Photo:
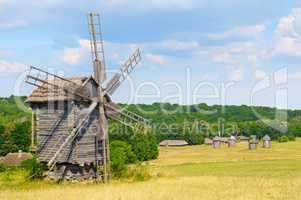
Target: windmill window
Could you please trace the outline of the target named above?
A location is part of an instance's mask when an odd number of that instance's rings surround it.
[[[55,101],[54,104],[54,110],[57,111],[59,107],[58,102],[59,101]]]
[[[98,147],[97,147],[99,155],[100,154],[104,153],[103,152],[102,143],[103,142],[99,140],[97,143]]]

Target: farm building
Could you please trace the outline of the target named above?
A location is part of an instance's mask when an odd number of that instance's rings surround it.
[[[267,135],[266,134],[263,138],[263,148],[271,148],[271,138]]]
[[[233,136],[231,136],[228,140],[228,147],[235,147],[236,145],[236,138]]]
[[[162,141],[161,141],[159,145],[162,146],[168,147],[169,146],[173,147],[180,146],[186,146],[189,144],[184,140],[164,140]]]
[[[213,138],[213,140],[212,144],[213,148],[220,148],[221,144],[221,138],[216,136],[216,137]]]
[[[204,143],[204,144],[208,145],[212,145],[213,141],[209,138],[205,138]]]
[[[258,141],[255,135],[253,136],[251,136],[249,142],[249,149],[252,150],[256,150],[257,148]]]
[[[238,136],[238,140],[241,141],[249,141],[250,138],[246,136]]]
[[[228,143],[229,139],[228,137],[219,137],[220,142],[226,144]]]
[[[18,166],[24,161],[32,158],[32,155],[29,153],[21,152],[21,151],[17,153],[8,153],[3,159],[3,163],[11,166]]]

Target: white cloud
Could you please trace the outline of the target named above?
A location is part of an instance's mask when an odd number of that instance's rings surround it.
[[[0,57],[6,57],[10,56],[14,54],[12,51],[6,50],[2,50],[4,51],[0,50]]]
[[[183,10],[192,9],[203,4],[203,3],[207,1],[201,0],[203,1],[197,0],[185,0],[187,1],[179,0],[151,0],[153,1],[145,0],[139,0],[141,1],[133,0],[110,0],[106,1],[103,1],[101,4],[102,7],[112,8],[115,9],[119,9],[127,7],[128,8],[134,8],[142,10],[151,9],[181,9]]]
[[[301,71],[298,71],[294,73],[289,75],[289,78],[297,80],[301,80]]]
[[[220,52],[218,53],[219,52],[213,54],[215,55],[212,56],[212,60],[217,63],[231,64],[236,62],[235,61],[232,56],[232,55],[227,52]]]
[[[276,29],[274,33],[274,45],[272,55],[298,56],[301,56],[301,8],[295,8],[290,15],[284,17],[280,19]]]
[[[162,65],[164,65],[168,63],[167,59],[163,56],[161,55],[151,54],[147,54],[146,57],[147,60],[155,64]]]
[[[244,71],[241,69],[237,69],[233,71],[232,71],[229,76],[229,80],[234,81],[240,81],[242,80],[244,75]]]
[[[257,47],[255,43],[250,41],[246,41],[248,42],[234,42],[229,44],[226,48],[230,53],[241,54],[252,54],[258,51]]]
[[[264,32],[266,29],[265,25],[261,24],[257,24],[259,25],[254,25],[246,26],[236,27],[232,29],[227,30],[221,33],[215,33],[209,34],[207,35],[209,39],[216,40],[222,40],[234,37],[253,37],[258,35]]]
[[[295,39],[297,38],[289,37],[285,37],[278,39],[275,45],[273,54],[278,54],[290,56],[301,56],[301,40]]]
[[[267,77],[266,73],[262,70],[257,69],[256,71],[255,69],[255,75],[254,73],[255,77],[255,78],[257,81],[265,79]]]
[[[175,40],[166,40],[162,42],[161,47],[164,48],[172,50],[194,50],[200,48],[200,46],[198,42],[194,41],[190,41],[186,42]]]
[[[27,21],[23,20],[20,20],[16,19],[14,20],[10,20],[12,21],[8,20],[3,21],[1,22],[0,20],[0,29],[13,29],[22,27],[26,27],[28,25]]]
[[[276,36],[281,37],[300,37],[301,33],[301,8],[295,8],[290,15],[284,17],[280,19],[276,29],[275,32]]]
[[[79,64],[84,58],[86,58],[90,50],[90,42],[91,41],[82,39],[80,40],[79,41],[79,47],[77,48],[65,48],[61,54],[59,56],[58,54],[58,59],[68,64],[73,65]]]
[[[27,65],[22,64],[22,63],[6,61],[4,60],[0,60],[0,72],[3,73],[14,73],[21,72],[25,71],[27,67],[25,66]]]

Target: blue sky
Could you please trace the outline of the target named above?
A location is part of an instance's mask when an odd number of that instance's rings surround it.
[[[301,4],[296,1],[270,0],[261,1],[257,0],[185,0],[155,0],[151,1],[119,0],[94,1],[74,0],[42,0],[38,1],[28,0],[19,1],[15,0],[0,0],[0,86],[0,96],[8,96],[12,94],[28,94],[32,88],[24,85],[21,80],[29,65],[35,65],[57,72],[62,73],[66,76],[87,75],[91,74],[92,69],[90,60],[88,27],[86,14],[91,11],[101,12],[107,67],[110,71],[118,69],[121,64],[137,46],[143,50],[143,61],[130,77],[131,82],[125,82],[113,97],[117,102],[146,103],[151,103],[155,101],[165,101],[174,103],[189,104],[206,102],[210,104],[263,105],[301,109],[301,95],[299,88],[301,81]]]

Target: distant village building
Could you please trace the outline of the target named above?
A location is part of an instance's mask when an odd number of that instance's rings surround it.
[[[238,136],[238,140],[241,141],[249,141],[250,138],[246,136]]]
[[[229,138],[227,137],[219,137],[220,142],[226,144],[228,144]]]
[[[249,149],[252,150],[256,150],[257,148],[258,141],[256,137],[257,136],[251,136],[250,140],[249,141]]]
[[[169,146],[172,147],[182,146],[186,146],[189,144],[184,140],[164,140],[159,143],[160,146],[169,147]]]
[[[212,144],[213,148],[220,148],[221,144],[221,138],[216,136],[216,137],[213,138],[213,140]]]
[[[205,138],[204,143],[206,145],[212,145],[213,141],[209,138]]]
[[[269,135],[265,135],[263,138],[263,148],[271,148],[271,137],[270,139]]]
[[[236,137],[232,136],[231,136],[228,140],[228,147],[235,147],[236,145],[236,140],[237,142]]]
[[[32,154],[24,152],[19,151],[18,153],[9,153],[4,157],[3,162],[5,164],[13,166],[17,166],[22,165],[20,164],[24,161],[32,158]]]

